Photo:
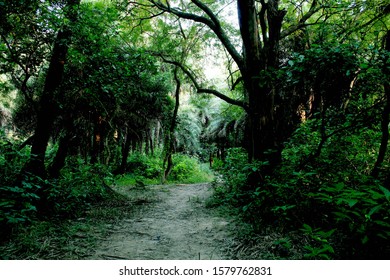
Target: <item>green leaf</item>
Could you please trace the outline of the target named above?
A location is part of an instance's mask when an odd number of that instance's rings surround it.
[[[338,182],[340,183],[336,183],[334,186],[337,191],[339,191],[343,190],[345,186],[344,182]]]
[[[373,207],[368,214],[369,218],[370,217],[379,210],[382,206],[383,205],[378,205],[374,207]]]
[[[304,229],[309,232],[313,232],[312,231],[311,225],[310,227],[308,224],[303,224]]]
[[[389,198],[390,200],[390,191],[386,188],[382,186],[379,186],[379,187],[383,192],[387,200],[390,201]]]
[[[352,207],[359,201],[355,199],[346,199],[347,204],[348,202],[349,207]]]
[[[336,229],[333,229],[326,232],[322,232],[324,231],[319,232],[320,236],[323,238],[328,238],[334,233]]]
[[[0,202],[0,207],[11,207],[13,206],[15,202],[13,201],[2,201],[4,202]]]

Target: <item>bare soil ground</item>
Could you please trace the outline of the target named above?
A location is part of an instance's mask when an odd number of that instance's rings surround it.
[[[140,192],[146,195],[143,199],[138,197],[137,201],[139,205],[131,216],[124,215],[123,219],[111,226],[110,234],[101,240],[94,253],[90,255],[87,259],[128,259],[132,260],[143,259],[168,260],[190,260],[197,259],[208,260],[229,259],[229,245],[233,240],[232,226],[233,222],[231,218],[218,215],[215,210],[205,207],[205,203],[212,193],[211,184],[203,184],[154,186],[147,186],[145,190],[128,189],[121,192],[128,197],[137,196]]]

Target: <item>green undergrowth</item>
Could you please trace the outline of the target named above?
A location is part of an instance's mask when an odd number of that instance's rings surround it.
[[[130,218],[139,210],[142,205],[155,202],[156,198],[154,190],[146,188],[141,190],[125,188],[126,189],[115,189],[116,192],[97,202],[94,202],[86,206],[75,215],[66,219],[62,216],[53,216],[42,219],[32,219],[28,224],[14,228],[12,238],[0,245],[0,259],[27,259],[31,260],[38,259],[88,259],[93,258],[94,248],[112,232],[121,227],[123,219]]]
[[[151,185],[161,184],[163,170],[161,157],[155,156],[148,156],[143,154],[135,153],[129,157],[126,173],[125,174],[116,176],[115,183],[120,186]],[[171,172],[165,183],[168,184],[186,184],[210,182],[213,180],[214,176],[207,163],[201,163],[198,158],[182,154],[175,154],[173,157],[173,167]]]
[[[349,132],[342,133],[327,141],[318,157],[310,160],[310,154],[317,149],[320,140],[316,128],[316,122],[312,121],[302,125],[287,144],[283,154],[283,164],[276,169],[272,177],[261,178],[262,169],[267,163],[258,162],[246,163],[247,153],[242,149],[230,149],[224,162],[217,171],[221,174],[214,183],[215,194],[209,204],[215,206],[228,204],[236,208],[246,229],[243,234],[238,234],[241,241],[241,251],[237,252],[237,256],[243,257],[245,251],[250,257],[276,259],[387,259],[390,255],[390,247],[388,241],[390,237],[390,191],[381,178],[373,178],[370,173],[375,162],[379,136],[376,130],[362,129],[353,134]],[[265,240],[270,243],[266,252],[265,244],[256,244]],[[383,169],[389,168],[388,156],[383,165]]]
[[[129,171],[123,176],[113,176],[110,167],[102,164],[90,164],[77,157],[69,157],[58,179],[43,179],[26,174],[21,176],[21,171],[29,156],[28,149],[19,150],[20,143],[13,143],[0,136],[0,176],[0,259],[87,259],[100,240],[108,235],[113,228],[120,226],[120,221],[142,208],[142,205],[156,201],[154,190],[147,185],[161,184],[161,162],[158,158],[137,154],[132,155],[129,160]],[[173,169],[167,184],[180,183],[193,183],[212,181],[213,175],[207,165],[200,163],[197,159],[184,155],[175,155]]]

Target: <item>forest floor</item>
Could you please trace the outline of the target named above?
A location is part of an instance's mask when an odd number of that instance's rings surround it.
[[[134,212],[124,218],[107,227],[111,227],[110,233],[100,242],[93,254],[86,259],[123,259],[188,260],[199,259],[208,260],[229,259],[229,249],[233,239],[232,229],[234,225],[232,218],[226,215],[220,215],[216,209],[206,208],[206,202],[212,194],[211,184],[203,184],[148,186],[141,188],[122,188],[121,193],[133,199],[140,206],[134,208]]]
[[[115,198],[93,205],[86,211],[74,218],[65,219],[60,217],[49,220],[36,221],[26,228],[21,228],[19,233],[7,243],[0,245],[0,259],[79,259],[83,260],[120,259],[132,260],[143,259],[166,260],[271,259],[299,259],[303,256],[288,239],[275,229],[264,229],[262,234],[253,234],[251,226],[245,223],[230,209],[224,206],[213,207],[213,190],[211,183],[200,184],[153,185],[140,187],[132,186],[113,186],[116,193]]]

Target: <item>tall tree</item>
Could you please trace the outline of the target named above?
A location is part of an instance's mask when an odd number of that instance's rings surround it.
[[[174,152],[175,144],[175,140],[174,133],[176,128],[178,112],[180,104],[180,100],[181,82],[178,76],[178,70],[179,69],[175,68],[174,73],[174,78],[176,83],[175,96],[175,105],[171,119],[171,122],[168,129],[166,138],[165,143],[165,153],[163,165],[164,169],[162,180],[163,183],[165,183],[173,167],[172,155]]]
[[[235,63],[241,75],[236,81],[232,83],[232,88],[242,81],[244,88],[244,98],[237,100],[213,88],[204,87],[190,69],[183,64],[172,60],[166,61],[180,67],[192,81],[198,93],[204,93],[213,94],[227,102],[243,107],[249,116],[247,137],[249,141],[248,151],[250,160],[254,159],[269,162],[268,173],[281,161],[281,152],[283,148],[283,144],[293,132],[299,118],[295,117],[299,104],[291,100],[293,96],[282,93],[279,88],[278,71],[280,66],[283,62],[281,55],[281,42],[286,39],[294,37],[297,32],[326,21],[334,15],[342,12],[349,13],[367,9],[351,2],[345,3],[339,3],[339,1],[322,1],[314,0],[295,3],[276,0],[236,0],[242,51],[230,35],[226,24],[220,17],[219,12],[224,9],[218,4],[226,2],[206,3],[199,0],[180,1],[180,3],[166,1],[151,0],[147,1],[127,1],[131,7],[142,7],[143,10],[150,9],[152,18],[165,14],[169,14],[181,19],[192,21],[208,27]],[[369,19],[364,23],[369,24],[383,17],[387,13],[380,12],[374,17]]]
[[[375,177],[378,177],[381,166],[385,158],[386,153],[388,145],[389,137],[390,110],[390,83],[388,79],[384,81],[384,95],[385,103],[382,114],[381,126],[382,136],[378,156],[371,174]],[[385,77],[390,77],[390,69],[388,64],[390,59],[390,31],[388,31],[384,39],[384,43],[386,52],[384,56],[386,58],[384,59],[383,72]],[[390,184],[390,174],[386,184]]]
[[[61,83],[64,71],[64,67],[66,60],[72,34],[71,28],[65,24],[62,29],[58,31],[56,39],[53,48],[48,70],[47,72],[43,91],[40,97],[37,118],[37,124],[35,129],[31,152],[31,157],[25,167],[24,171],[42,177],[46,177],[45,159],[45,155],[50,136],[51,136],[52,130],[58,107],[56,100],[56,93]],[[75,22],[77,18],[77,7],[80,3],[81,0],[68,0],[65,9],[66,18],[71,22]]]

